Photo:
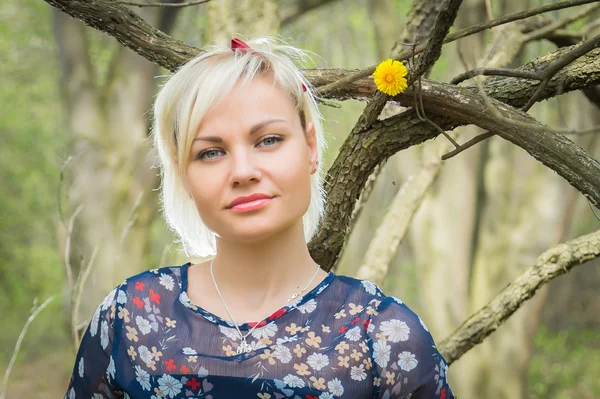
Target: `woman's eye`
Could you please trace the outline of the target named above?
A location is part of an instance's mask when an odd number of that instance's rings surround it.
[[[217,158],[217,156],[211,156],[211,154],[218,153],[223,153],[224,151],[216,149],[210,149],[203,151],[197,155],[197,159],[201,159],[202,160],[206,159],[208,160]],[[265,143],[265,146],[268,147],[274,146],[276,143],[285,140],[281,137],[277,136],[268,136],[263,139],[259,144]]]
[[[213,153],[224,152],[219,150],[214,149],[210,149],[208,150],[204,151],[199,154],[198,154],[197,158],[200,159],[214,159],[215,157],[208,156],[208,157],[205,155]]]
[[[283,141],[283,138],[278,136],[267,136],[269,137],[265,137],[261,142],[262,143],[269,142],[267,141],[272,140],[273,142],[273,144],[266,146],[271,146],[277,143],[278,142]]]

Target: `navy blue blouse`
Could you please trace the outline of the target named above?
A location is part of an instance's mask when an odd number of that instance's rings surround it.
[[[247,339],[252,348],[252,352],[236,354],[239,338],[234,325],[192,303],[187,294],[187,273],[190,262],[183,265],[150,270],[128,278],[108,295],[96,310],[81,342],[65,398],[205,398],[209,399],[244,398],[276,399],[385,398],[455,398],[447,382],[447,366],[424,322],[399,299],[385,295],[374,282],[329,273],[318,286],[260,322]],[[244,335],[257,323],[244,323],[238,326]]]

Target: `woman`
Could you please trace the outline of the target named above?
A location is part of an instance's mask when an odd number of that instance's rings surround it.
[[[319,163],[325,145],[318,108],[308,83],[292,62],[303,54],[266,38],[252,42],[252,47],[234,38],[231,48],[217,48],[195,57],[174,74],[160,90],[154,105],[154,137],[163,177],[162,198],[166,220],[179,237],[188,256],[217,255],[208,262],[152,269],[127,279],[110,293],[98,308],[82,340],[66,398],[111,398],[124,395],[131,398],[363,398],[453,398],[446,379],[447,367],[423,321],[397,298],[385,295],[375,283],[325,272],[312,259],[306,245],[317,229],[325,205]]]

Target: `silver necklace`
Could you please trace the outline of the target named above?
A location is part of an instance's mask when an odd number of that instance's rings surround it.
[[[256,323],[249,332],[245,335],[242,334],[230,311],[225,302],[217,284],[213,272],[213,265],[214,257],[210,264],[210,271],[212,279],[218,294],[224,306],[236,329],[239,334],[241,341],[237,348],[237,354],[246,353],[253,351],[251,347],[246,341],[246,337],[251,334],[260,322],[256,322]],[[320,267],[318,264],[315,273],[309,282],[303,290],[291,296],[287,301],[285,307],[291,301],[307,290],[310,285],[313,281],[318,273]]]

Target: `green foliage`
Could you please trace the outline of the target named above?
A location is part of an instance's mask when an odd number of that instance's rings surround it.
[[[3,140],[0,150],[0,259],[0,311],[3,327],[0,337],[0,357],[7,360],[12,353],[17,338],[28,317],[35,298],[41,303],[49,296],[62,293],[64,269],[61,265],[56,237],[57,207],[56,202],[62,151],[65,141],[64,131],[61,127],[61,104],[59,96],[57,60],[50,23],[50,7],[45,3],[33,0],[21,1],[10,0],[0,3],[0,18],[10,23],[0,24],[0,52],[3,56],[0,66],[3,83],[0,92],[0,134]],[[50,343],[53,337],[64,336],[61,320],[61,300],[59,296],[32,324],[24,342],[20,359],[26,350],[38,352],[39,346],[32,343]]]
[[[598,330],[578,330],[574,329],[553,333],[544,326],[540,326],[535,337],[534,346],[534,353],[530,361],[528,380],[529,391],[527,397],[534,399],[551,398],[561,399],[574,398],[600,398],[600,360],[600,342]]]

